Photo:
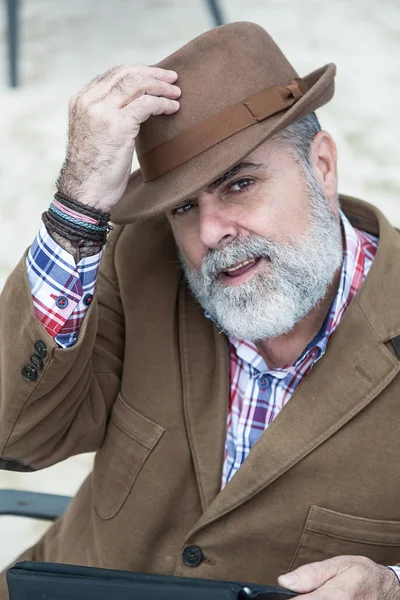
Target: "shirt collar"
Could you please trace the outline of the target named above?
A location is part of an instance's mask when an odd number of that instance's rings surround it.
[[[315,361],[319,360],[325,352],[329,338],[338,326],[343,315],[362,283],[364,276],[364,255],[360,239],[344,213],[340,209],[340,217],[344,240],[343,259],[340,281],[337,292],[321,328],[315,338],[310,342],[301,355],[291,367],[280,369],[269,369],[253,342],[239,340],[233,337],[229,337],[229,343],[233,345],[239,358],[261,372],[267,372],[278,378],[283,378],[300,364],[311,351],[316,353]]]

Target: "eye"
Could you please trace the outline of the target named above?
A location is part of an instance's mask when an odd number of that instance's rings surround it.
[[[193,206],[191,202],[187,202],[175,208],[171,211],[173,216],[180,216],[190,211],[193,207]]]
[[[249,178],[243,178],[236,181],[229,185],[229,190],[235,192],[239,192],[239,193],[245,190],[251,186],[254,182],[254,180]]]

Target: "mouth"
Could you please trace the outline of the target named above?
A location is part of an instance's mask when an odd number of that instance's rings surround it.
[[[262,259],[259,257],[253,257],[237,263],[228,269],[220,273],[219,280],[230,285],[234,284],[238,284],[250,278],[255,270],[257,269]]]

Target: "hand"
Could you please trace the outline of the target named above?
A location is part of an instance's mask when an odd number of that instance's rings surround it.
[[[66,158],[56,185],[60,192],[74,199],[107,212],[115,205],[124,193],[130,173],[136,138],[141,124],[152,115],[173,114],[180,108],[176,99],[182,94],[178,86],[172,85],[178,77],[176,72],[154,67],[138,66],[121,66],[112,68],[104,74],[96,78],[86,87],[71,98],[69,106],[69,123],[67,153]]]
[[[278,577],[278,584],[303,595],[300,600],[400,600],[400,585],[395,573],[386,567],[381,566],[362,556],[339,556],[331,559],[302,566],[289,574]]]

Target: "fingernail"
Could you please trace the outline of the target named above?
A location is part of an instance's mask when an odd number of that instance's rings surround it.
[[[294,588],[298,585],[299,581],[297,575],[293,573],[289,573],[279,577],[279,583],[283,586],[289,588]]]

